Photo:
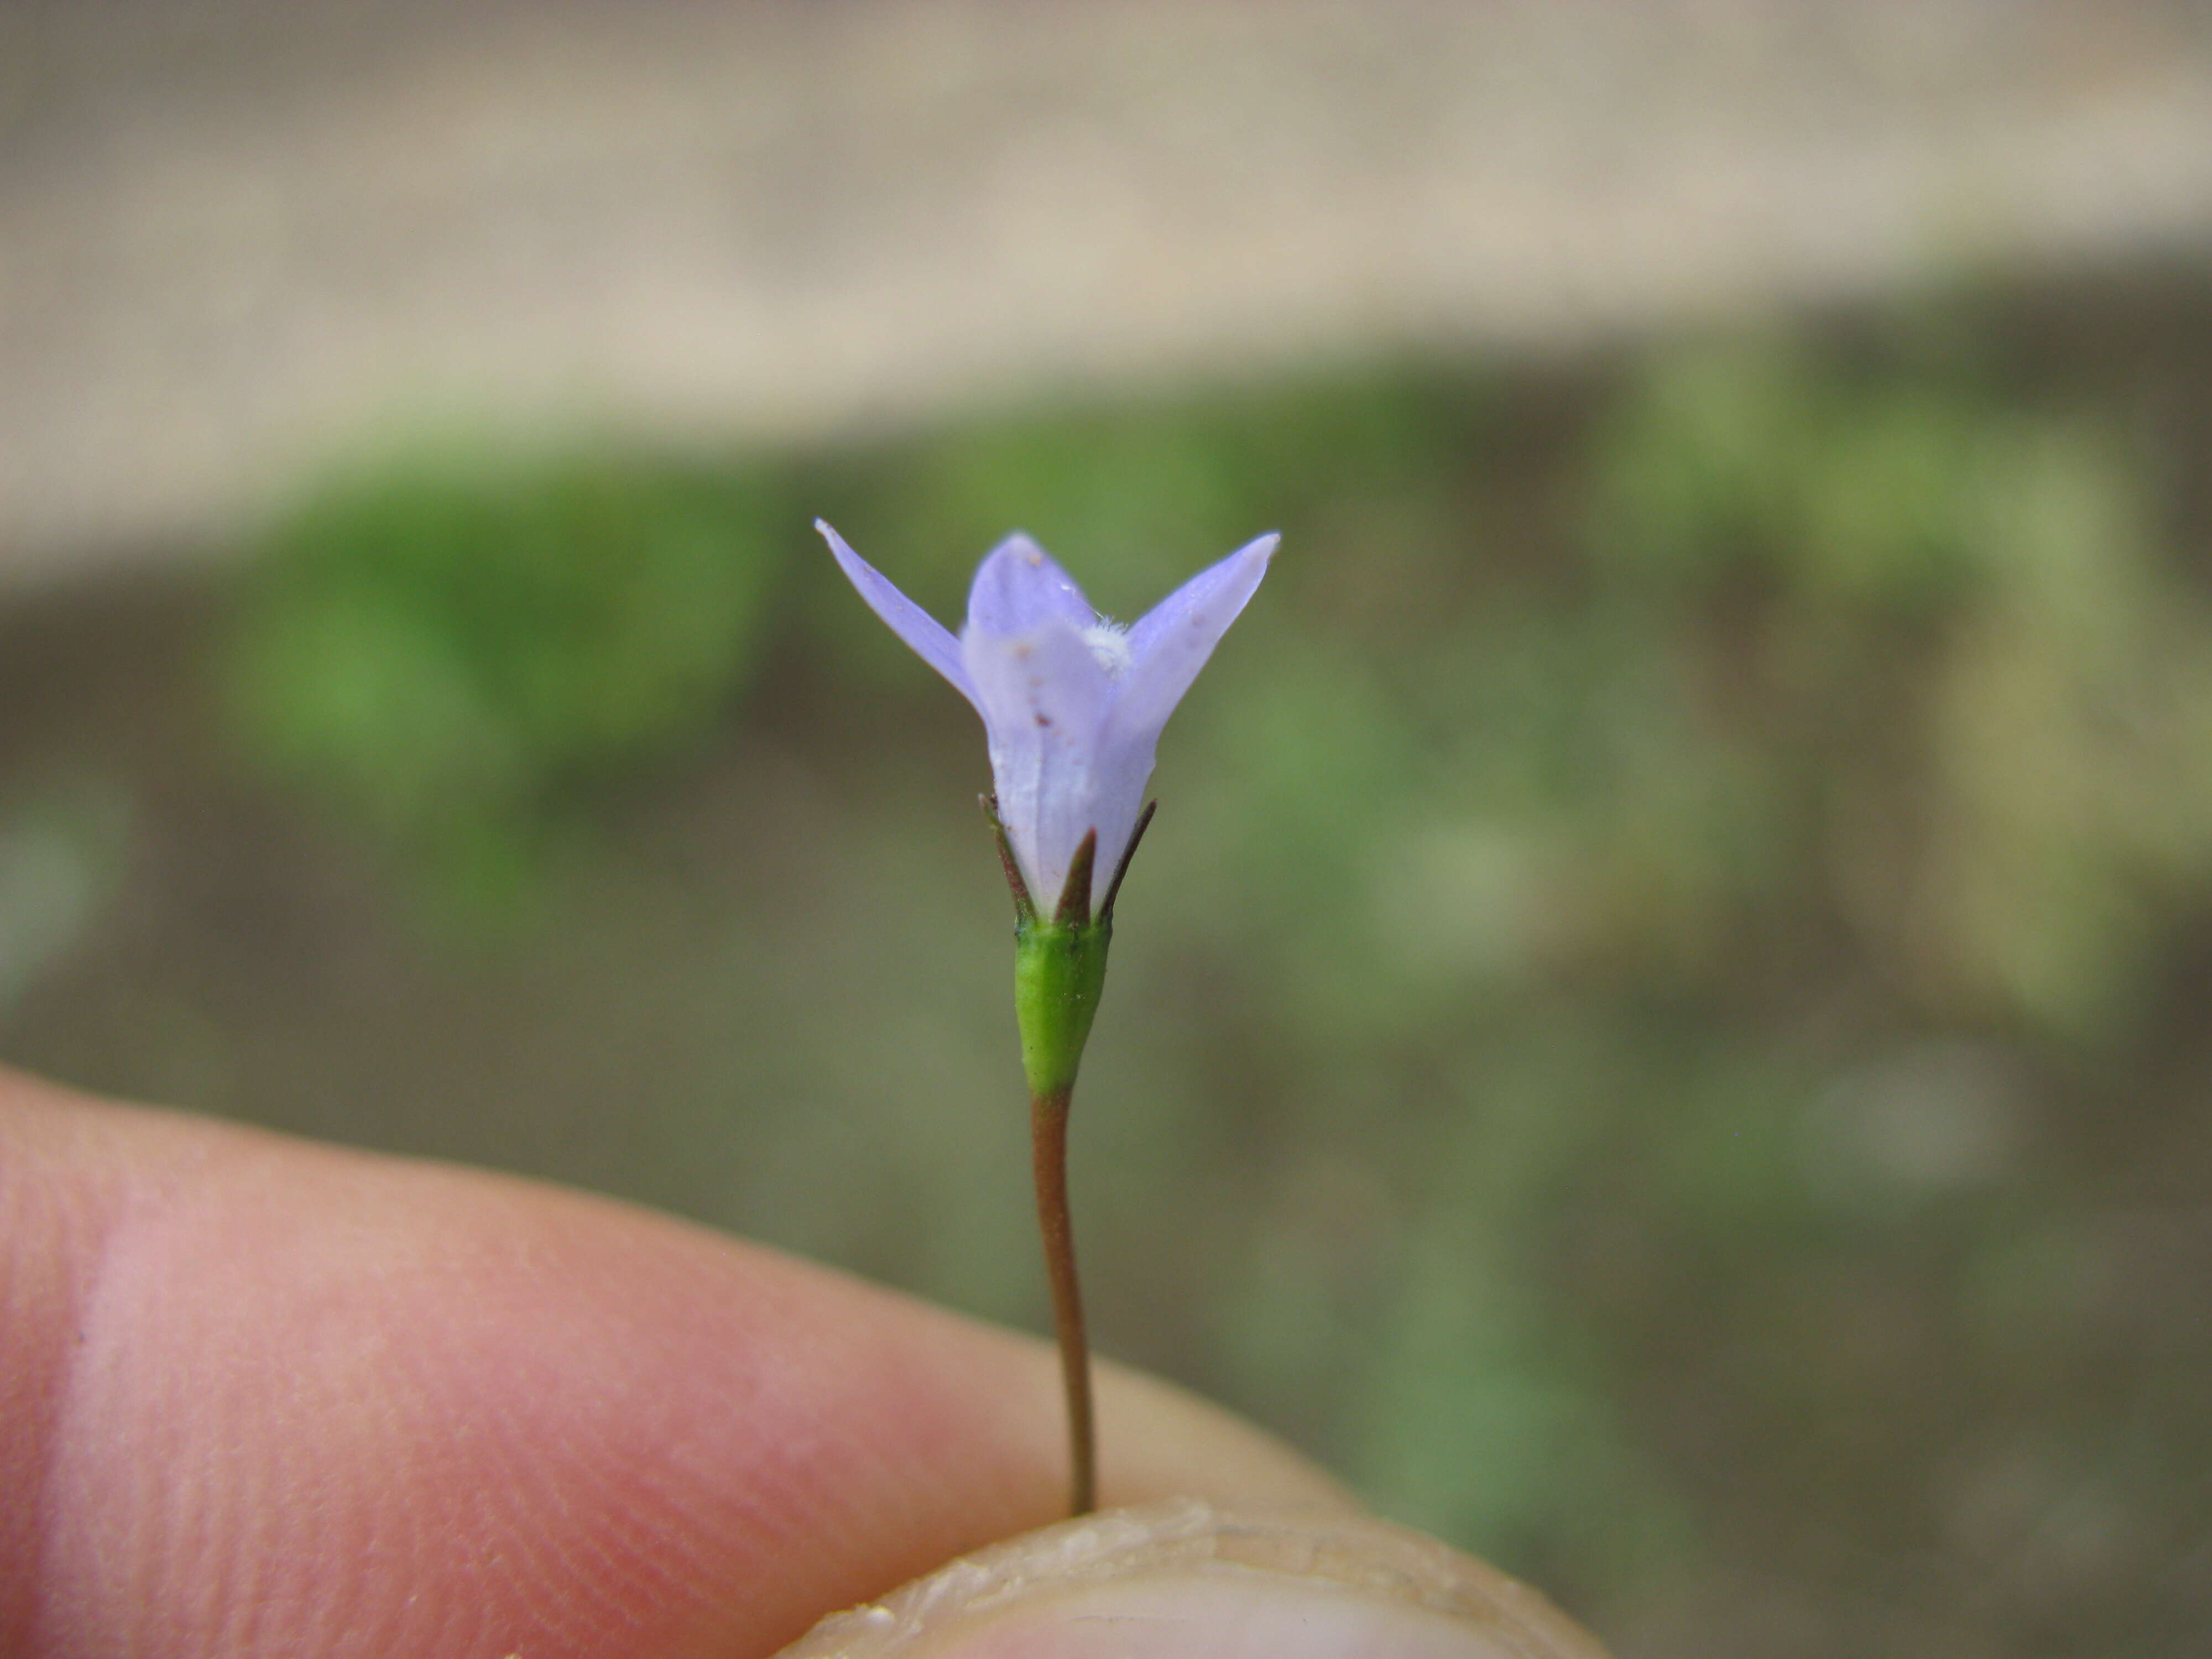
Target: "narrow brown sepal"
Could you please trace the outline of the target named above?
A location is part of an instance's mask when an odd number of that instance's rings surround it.
[[[1156,799],[1146,803],[1135,823],[1128,842],[1116,866],[1100,908],[1100,921],[1110,923],[1116,899],[1138,846],[1152,818],[1158,804]]]
[[[1036,919],[1036,907],[997,811],[995,796],[988,793],[978,794],[979,804],[993,830],[999,855],[1013,899],[1018,927],[1031,925]]]
[[[1057,926],[1088,927],[1091,919],[1091,896],[1097,847],[1096,829],[1087,831],[1073,854],[1054,920]]]

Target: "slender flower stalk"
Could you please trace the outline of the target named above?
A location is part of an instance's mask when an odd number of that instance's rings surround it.
[[[1016,1012],[1029,1090],[1036,1198],[1067,1401],[1073,1513],[1094,1507],[1096,1459],[1089,1358],[1075,1261],[1066,1176],[1066,1133],[1074,1083],[1103,989],[1115,898],[1153,808],[1143,799],[1162,727],[1263,576],[1278,538],[1263,536],[1192,579],[1132,627],[1121,628],[1094,611],[1073,580],[1026,535],[1011,536],[983,561],[971,590],[967,622],[957,639],[858,556],[825,522],[816,525],[862,598],[912,648],[965,696],[984,720],[996,793],[983,798],[1016,908]]]

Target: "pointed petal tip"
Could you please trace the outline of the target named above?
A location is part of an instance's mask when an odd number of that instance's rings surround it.
[[[1097,614],[1072,577],[1027,532],[1015,532],[1001,540],[981,562],[971,586],[966,629],[1003,635],[1028,632],[1050,618],[1059,617],[1079,629],[1092,625]]]
[[[872,570],[836,529],[824,519],[818,517],[813,520],[813,527],[822,538],[835,557],[852,574],[855,566]]]
[[[888,579],[861,558],[825,520],[818,518],[814,522],[842,571],[870,608],[910,647],[981,711],[976,690],[963,660],[957,637],[913,602]]]
[[[1048,567],[1057,571],[1058,567],[1041,544],[1026,532],[1016,531],[1006,536],[988,552],[979,568],[979,578],[983,569],[1018,562],[1030,572]]]

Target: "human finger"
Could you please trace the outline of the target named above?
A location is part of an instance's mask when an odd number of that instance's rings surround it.
[[[108,1105],[21,1078],[0,1081],[0,1650],[28,1656],[321,1654],[740,1656],[771,1652],[829,1610],[866,1599],[968,1550],[1055,1518],[1065,1478],[1054,1359],[1044,1346],[802,1262],[631,1207],[508,1177],[329,1148],[189,1116]],[[1100,1391],[1109,1503],[1189,1492],[1228,1501],[1344,1504],[1328,1479],[1249,1426],[1166,1385],[1105,1366]]]

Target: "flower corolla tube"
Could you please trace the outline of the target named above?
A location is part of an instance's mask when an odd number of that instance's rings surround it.
[[[826,522],[816,526],[860,596],[902,639],[971,702],[985,725],[1000,823],[1036,903],[1048,915],[1060,899],[1081,842],[1096,831],[1089,909],[1103,902],[1136,827],[1162,728],[1263,577],[1279,537],[1263,535],[1193,578],[1126,629],[1097,612],[1069,575],[1028,535],[1012,534],[983,560],[971,588],[966,621],[957,638],[858,556]]]

